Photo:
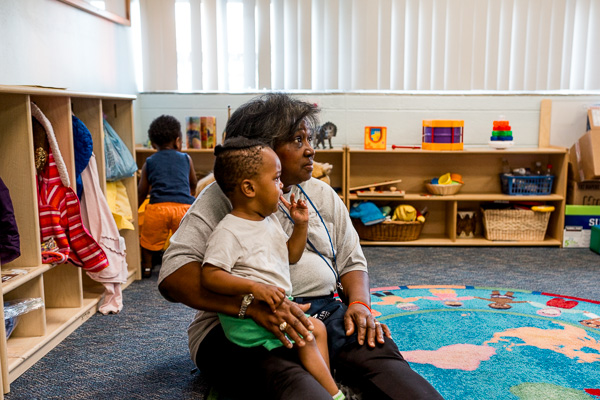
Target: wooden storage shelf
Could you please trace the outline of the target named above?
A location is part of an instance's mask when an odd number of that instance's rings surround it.
[[[458,151],[435,151],[415,149],[405,149],[381,151],[357,149],[348,149],[347,166],[346,204],[350,208],[353,202],[366,200],[388,205],[410,204],[418,208],[428,207],[429,215],[419,239],[412,241],[361,241],[362,245],[407,246],[562,246],[568,158],[566,149],[554,147],[538,148],[513,148],[504,150],[476,147]],[[494,201],[520,202],[527,201],[540,201],[555,206],[543,241],[491,241],[484,238],[480,216],[476,236],[472,238],[458,238],[456,234],[457,211],[465,209],[479,212],[480,204]],[[508,195],[502,193],[500,179],[503,158],[513,167],[529,167],[539,160],[544,167],[548,164],[552,164],[554,179],[552,193],[548,195]],[[461,174],[464,182],[460,192],[454,195],[442,196],[432,195],[427,192],[424,182],[448,172]],[[405,191],[405,197],[357,195],[348,191],[348,187],[357,187],[397,179],[403,180],[395,186]]]
[[[27,282],[39,276],[54,267],[49,264],[43,264],[38,267],[21,267],[17,269],[28,271],[27,273],[13,278],[3,283],[2,284],[2,291],[4,295],[21,286]]]
[[[27,274],[15,277],[2,284],[2,314],[4,314],[4,301],[27,298],[42,298],[44,306],[21,316],[10,338],[7,341],[4,325],[0,328],[0,369],[4,394],[10,390],[9,384],[30,367],[94,314],[103,293],[103,286],[87,277],[83,270],[68,263],[54,266],[41,263],[40,235],[30,102],[34,101],[51,123],[73,187],[75,186],[75,168],[72,125],[73,112],[86,126],[92,135],[101,188],[106,191],[103,117],[109,122],[132,153],[134,152],[133,103],[135,96],[76,93],[62,90],[20,86],[0,86],[0,176],[9,189],[19,232],[22,256],[3,266],[1,270],[14,269],[28,270]],[[123,288],[134,280],[141,278],[138,231],[137,226],[137,185],[135,177],[123,179],[132,208],[135,230],[123,230],[119,233],[125,240],[127,251],[128,279]]]

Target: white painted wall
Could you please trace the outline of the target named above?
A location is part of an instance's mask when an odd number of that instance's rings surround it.
[[[492,121],[503,115],[511,122],[516,147],[538,147],[540,101],[544,99],[552,99],[551,145],[570,147],[586,130],[586,109],[590,104],[600,104],[600,92],[566,95],[558,93],[521,94],[476,93],[472,92],[452,93],[393,93],[379,94],[370,92],[352,93],[297,94],[303,99],[316,103],[322,108],[321,123],[331,121],[338,126],[338,136],[333,140],[334,146],[348,145],[362,147],[364,143],[364,126],[386,126],[388,134],[387,145],[421,145],[422,119],[461,119],[465,121],[464,136],[465,145],[487,146],[492,129]],[[231,104],[232,110],[258,94],[200,94],[140,93],[138,101],[138,123],[136,127],[136,143],[147,142],[147,130],[152,120],[162,114],[171,114],[180,120],[185,130],[185,116],[217,116],[217,133],[223,132],[227,118],[227,106]]]
[[[1,0],[0,5],[0,85],[36,85],[66,88],[70,90],[97,93],[136,94],[137,90],[134,68],[131,28],[117,24],[55,0]]]

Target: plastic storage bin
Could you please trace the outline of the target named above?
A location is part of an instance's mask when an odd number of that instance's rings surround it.
[[[500,177],[501,178],[502,192],[509,195],[548,195],[552,193],[552,188],[554,176],[550,175],[537,175],[519,176],[508,174],[501,174]]]

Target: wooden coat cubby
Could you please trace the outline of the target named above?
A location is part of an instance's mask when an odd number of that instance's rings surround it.
[[[24,372],[94,314],[103,293],[102,285],[92,280],[79,268],[69,263],[53,266],[41,262],[40,236],[30,102],[35,102],[52,124],[62,156],[66,164],[72,186],[75,186],[75,168],[71,114],[75,114],[86,126],[92,134],[101,188],[106,191],[105,176],[103,116],[119,135],[133,154],[135,145],[133,122],[133,96],[78,93],[61,90],[15,86],[0,86],[0,176],[9,189],[20,236],[21,256],[12,262],[2,266],[2,269],[21,269],[29,272],[2,284],[2,301],[35,297],[43,298],[44,307],[22,316],[8,341],[3,324],[0,330],[0,368],[4,394],[9,391],[9,384]],[[137,225],[137,186],[135,178],[131,177],[123,180],[132,207],[135,230],[121,230],[127,248],[128,278],[124,288],[134,280],[141,278],[138,230]]]

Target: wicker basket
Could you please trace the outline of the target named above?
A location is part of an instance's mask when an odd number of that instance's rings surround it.
[[[438,195],[453,195],[459,192],[463,185],[464,184],[447,184],[449,185],[437,184],[425,183],[427,189],[431,194]]]
[[[544,240],[547,227],[551,212],[537,212],[529,210],[504,210],[490,209],[486,210],[482,209],[484,231],[486,239],[498,241],[542,241]]]
[[[418,239],[423,227],[424,222],[416,221],[411,222],[399,221],[386,221],[374,225],[366,226],[358,219],[353,218],[352,222],[361,240],[380,241],[410,241]]]

